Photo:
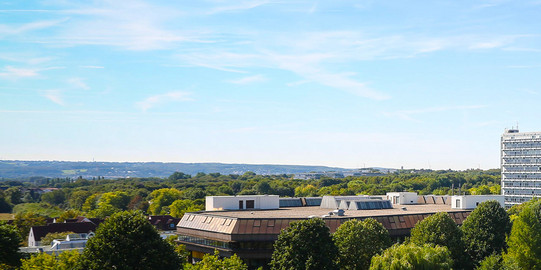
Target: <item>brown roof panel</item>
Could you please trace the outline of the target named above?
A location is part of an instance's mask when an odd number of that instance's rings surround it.
[[[245,234],[252,234],[255,232],[253,232],[255,228],[254,227],[254,220],[252,219],[246,221],[246,227]]]

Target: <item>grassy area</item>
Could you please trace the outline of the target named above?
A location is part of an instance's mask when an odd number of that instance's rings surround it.
[[[87,172],[87,169],[73,169],[69,170],[62,170],[63,174],[66,175],[75,175],[81,173]]]
[[[0,220],[8,220],[13,219],[13,214],[7,213],[0,213]]]
[[[24,204],[19,204],[14,207],[12,212],[17,214],[20,213],[32,212],[36,214],[38,214],[50,217],[57,217],[61,215],[64,211],[60,208],[51,206],[45,203],[22,203]]]

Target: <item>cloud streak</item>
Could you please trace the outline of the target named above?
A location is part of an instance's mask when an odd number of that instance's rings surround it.
[[[413,121],[416,122],[421,122],[412,116],[431,113],[435,113],[448,111],[467,110],[486,108],[486,105],[468,105],[466,106],[447,106],[433,107],[417,109],[409,110],[402,110],[394,112],[384,112],[383,115],[390,117],[397,117],[403,120]]]
[[[42,96],[43,96],[49,100],[59,105],[64,106],[65,104],[65,103],[61,95],[61,91],[57,90],[47,90],[43,92]]]
[[[0,73],[0,78],[13,79],[27,78],[38,77],[42,74],[39,73],[42,71],[58,69],[62,69],[65,67],[59,67],[37,68],[21,68],[10,66],[5,66],[1,72]]]
[[[68,20],[69,19],[63,18],[65,19],[53,20],[48,20],[38,21],[17,25],[12,25],[0,24],[0,37],[5,36],[14,35],[18,35],[26,32],[48,28],[58,25]]]
[[[160,104],[166,103],[174,101],[192,101],[191,93],[180,91],[174,91],[166,93],[152,96],[147,98],[142,101],[136,103],[136,106],[145,112],[150,109]]]
[[[227,82],[234,84],[244,85],[254,83],[263,82],[267,81],[267,78],[264,76],[260,74],[256,75],[241,78],[234,80],[230,80]]]
[[[84,81],[82,78],[75,77],[67,80],[67,82],[71,85],[76,88],[87,90],[91,89],[90,88]]]
[[[267,4],[272,3],[272,1],[268,1],[260,0],[258,1],[245,1],[232,5],[222,6],[216,7],[207,12],[207,15],[211,15],[219,13],[230,12],[242,11],[251,9],[259,7]]]

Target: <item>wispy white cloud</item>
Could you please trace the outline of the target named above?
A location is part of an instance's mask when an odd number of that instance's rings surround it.
[[[46,98],[55,103],[59,105],[64,106],[65,104],[63,99],[61,95],[61,91],[59,90],[45,90],[42,95]]]
[[[16,78],[35,77],[41,75],[38,73],[39,69],[18,68],[11,66],[7,66],[5,67],[4,67],[2,72],[0,72],[0,77],[10,78],[11,79]]]
[[[413,116],[419,115],[423,114],[449,111],[464,110],[468,110],[486,108],[486,105],[464,105],[462,106],[446,106],[434,107],[424,108],[409,110],[402,110],[394,112],[384,112],[383,115],[390,117],[397,117],[403,120],[413,121],[416,122],[421,122]]]
[[[541,66],[541,65],[509,65],[511,66],[506,66],[506,68],[517,69],[523,69],[540,68]]]
[[[5,66],[0,73],[0,78],[15,79],[24,78],[37,77],[41,75],[40,72],[43,71],[57,69],[61,69],[64,67],[59,67],[37,68],[21,68],[10,66]]]
[[[264,65],[268,65],[266,59],[262,59],[263,55],[259,53],[239,53],[217,50],[211,50],[204,52],[193,52],[176,55],[176,58],[183,63],[190,65],[208,68],[230,72],[245,73],[242,69],[245,68]]]
[[[239,84],[241,85],[254,83],[267,81],[267,78],[264,76],[260,74],[256,75],[241,78],[233,80],[229,80],[228,82],[235,84]]]
[[[308,83],[311,81],[307,80],[300,80],[298,81],[297,81],[286,83],[286,86],[291,87],[292,87]]]
[[[523,89],[522,91],[529,94],[538,96],[539,95],[541,94],[537,91],[536,91],[529,89]]]
[[[200,51],[195,50],[176,56],[183,64],[211,68],[219,70],[238,72],[258,67],[285,70],[295,73],[304,81],[310,81],[333,88],[371,99],[380,100],[389,99],[390,95],[369,86],[362,74],[358,71],[349,69],[345,70],[335,69],[341,64],[351,65],[355,63],[366,61],[411,58],[446,50],[467,51],[494,49],[503,49],[512,44],[518,39],[527,36],[523,35],[471,35],[439,36],[425,36],[408,33],[379,36],[367,32],[353,31],[318,31],[320,32],[286,33],[278,36],[274,35],[247,34],[246,39],[254,41],[245,46],[244,50],[231,51],[225,48]]]
[[[312,13],[316,12],[318,7],[318,3],[316,2],[314,2],[314,3],[308,11],[308,13],[312,14]]]
[[[59,10],[51,12],[69,16],[69,22],[45,37],[35,36],[31,38],[34,42],[59,46],[94,45],[113,46],[133,50],[151,50],[171,48],[175,44],[179,42],[206,42],[200,37],[204,31],[183,30],[170,26],[173,20],[184,14],[173,7],[155,5],[151,2],[138,0],[130,1],[115,1],[104,0],[88,2],[60,2],[58,6]],[[36,28],[49,26],[45,23],[40,24],[28,24],[12,30],[13,26],[5,25],[4,29],[0,24],[0,37],[3,31],[10,33],[16,33]],[[60,23],[64,20],[52,21],[48,24]]]
[[[247,10],[271,3],[274,1],[258,0],[256,1],[248,1],[236,2],[236,0],[234,5],[229,5],[219,6],[211,9],[206,13],[209,14],[213,14],[227,12],[231,12]]]
[[[87,90],[91,89],[90,88],[85,82],[82,78],[75,77],[67,80],[68,83],[74,87],[81,89]]]
[[[166,93],[152,96],[151,96],[147,98],[142,101],[136,103],[137,107],[139,107],[141,110],[146,111],[156,106],[156,105],[168,102],[175,101],[190,101],[194,100],[191,97],[191,93],[187,92],[179,91],[174,91]]]
[[[31,65],[36,65],[45,63],[50,61],[54,59],[51,57],[47,57],[37,56],[30,54],[26,53],[22,53],[16,52],[18,53],[1,53],[0,55],[0,59],[11,62],[22,63],[28,64]]]
[[[102,69],[106,67],[102,66],[88,65],[79,66],[82,68],[91,69]]]
[[[67,21],[67,19],[61,19],[57,20],[51,20],[37,21],[18,25],[14,25],[0,24],[0,37],[10,35],[16,35],[31,31],[38,30],[55,26]]]

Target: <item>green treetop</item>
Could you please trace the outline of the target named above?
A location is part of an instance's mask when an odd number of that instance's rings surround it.
[[[373,256],[380,253],[391,245],[391,241],[388,230],[383,227],[383,225],[374,219],[369,218],[362,221],[353,219],[342,224],[333,235],[333,238],[339,251],[339,262],[341,269],[369,269],[371,260]]]
[[[420,246],[411,243],[409,244],[396,244],[386,250],[380,255],[374,256],[370,267],[371,270],[413,270],[417,269],[436,270],[443,270],[450,269],[453,263],[450,253],[446,247],[438,246],[427,244]]]
[[[415,226],[411,231],[411,236],[410,241],[416,245],[430,244],[447,247],[455,263],[455,268],[463,268],[466,261],[464,259],[464,245],[461,238],[462,234],[453,219],[445,212],[440,212],[430,216],[419,222]]]
[[[465,245],[465,250],[474,264],[477,265],[486,257],[494,253],[498,254],[505,250],[506,246],[506,238],[511,230],[511,225],[509,216],[503,207],[496,200],[492,200],[481,203],[477,207],[467,218],[463,223],[461,230],[463,233],[463,238]]]
[[[126,211],[114,214],[103,222],[98,228],[95,236],[89,239],[83,254],[82,264],[84,269],[131,269],[135,270],[140,269],[179,269],[181,266],[181,259],[172,246],[166,240],[162,239],[155,228],[150,224],[145,216],[140,212]]]
[[[509,246],[507,254],[504,254],[504,260],[506,265],[512,265],[516,266],[520,269],[533,269],[531,270],[541,269],[541,201],[537,201],[523,209],[513,223],[511,233],[507,242]]]
[[[291,222],[289,227],[281,232],[275,244],[270,265],[272,269],[280,269],[282,270],[289,269],[324,270],[329,269],[338,269],[337,261],[338,249],[334,244],[328,228],[323,220],[318,218]]]
[[[22,255],[19,251],[20,246],[22,241],[18,230],[15,226],[0,222],[0,269],[2,265],[7,266],[19,266]]]

